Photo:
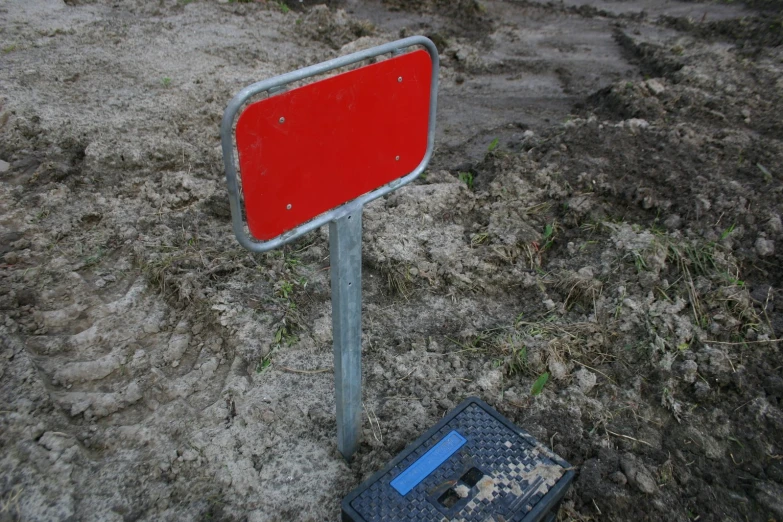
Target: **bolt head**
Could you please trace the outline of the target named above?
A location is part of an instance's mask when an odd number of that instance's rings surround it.
[[[400,84],[403,80],[403,78],[402,77],[398,77],[398,82],[400,82]]]
[[[287,204],[286,209],[289,210],[292,208],[292,204],[288,203],[290,204]]]
[[[281,124],[283,124],[285,122],[285,118],[284,117],[280,117],[279,122]]]
[[[400,156],[396,156],[395,160],[398,161],[400,160]]]

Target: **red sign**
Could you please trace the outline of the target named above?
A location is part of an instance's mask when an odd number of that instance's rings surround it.
[[[269,240],[319,215],[412,172],[423,160],[427,149],[432,63],[430,55],[425,50],[418,50],[334,76],[251,104],[241,114],[236,125],[236,143],[248,226],[251,233],[257,240]]]

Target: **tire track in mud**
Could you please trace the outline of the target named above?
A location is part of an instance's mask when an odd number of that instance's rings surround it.
[[[108,299],[101,298],[79,274],[72,272],[66,281],[48,291],[54,294],[66,291],[75,297],[74,302],[64,307],[35,312],[37,327],[49,333],[27,337],[25,343],[55,403],[72,418],[83,416],[86,421],[96,421],[110,416],[112,424],[132,424],[141,422],[160,406],[178,399],[185,399],[198,410],[217,401],[225,383],[229,364],[221,364],[218,354],[223,341],[216,335],[195,337],[192,332],[201,332],[201,327],[194,328],[187,319],[177,319],[160,296],[149,291],[143,278],[131,281],[126,290]]]
[[[575,106],[583,105],[586,97],[620,80],[635,80],[644,72],[628,57],[626,47],[612,35],[617,27],[649,20],[652,24],[663,15],[700,17],[707,12],[718,19],[736,17],[747,12],[740,6],[711,6],[695,3],[633,2],[585,2],[576,0],[560,4],[533,0],[486,0],[477,8],[476,2],[460,2],[446,10],[435,0],[381,3],[396,10],[390,12],[373,2],[348,0],[345,8],[355,16],[368,19],[384,30],[405,33],[425,33],[442,48],[437,144],[432,166],[436,169],[465,170],[482,159],[493,139],[498,138],[503,146],[515,151],[524,149],[534,135],[546,133],[552,126],[571,118]],[[477,16],[492,22],[476,25],[482,30],[466,31],[458,29]],[[675,37],[677,32],[658,26],[655,30],[663,38]]]

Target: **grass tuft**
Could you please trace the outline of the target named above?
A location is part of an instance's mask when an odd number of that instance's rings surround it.
[[[561,290],[568,293],[563,303],[567,310],[576,303],[580,303],[587,307],[594,307],[595,302],[601,294],[603,286],[602,282],[596,279],[590,277],[586,277],[572,271],[563,271],[557,277],[556,287]]]
[[[407,299],[412,295],[413,280],[408,266],[404,264],[386,263],[379,268],[381,274],[386,277],[388,291],[393,295],[397,295]]]

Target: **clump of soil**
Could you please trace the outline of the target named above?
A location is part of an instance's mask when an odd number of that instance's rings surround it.
[[[331,11],[324,5],[317,5],[306,12],[301,21],[301,27],[304,35],[316,41],[322,41],[334,49],[338,49],[360,37],[373,35],[374,30],[372,24],[350,18],[343,10]]]
[[[404,10],[421,14],[426,13],[432,13],[447,18],[452,24],[446,32],[446,36],[455,36],[477,38],[486,36],[492,25],[492,20],[485,15],[486,9],[476,0],[382,0],[383,4],[391,11]]]

